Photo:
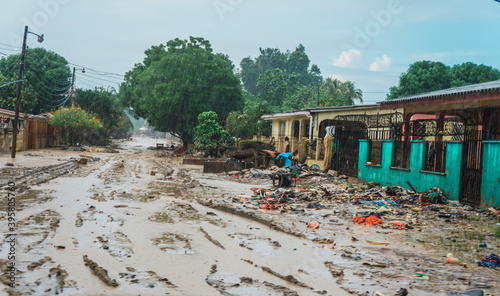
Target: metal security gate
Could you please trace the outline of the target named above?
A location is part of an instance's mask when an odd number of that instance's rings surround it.
[[[343,127],[338,133],[337,148],[337,154],[338,154],[336,158],[337,166],[336,166],[339,173],[354,177],[357,177],[358,173],[359,149],[359,139],[366,139],[367,135],[366,129],[362,129],[356,125],[348,125]]]
[[[379,141],[388,139],[397,127],[401,127],[403,118],[402,114],[398,112],[372,115],[361,114],[336,116],[335,118],[324,123],[326,125],[335,126],[335,137],[333,142],[331,167],[338,171],[341,174],[356,177],[358,176],[359,150],[359,141],[363,139],[373,141]]]
[[[483,135],[482,131],[476,126],[472,127],[468,126],[464,133],[462,167],[461,190],[459,199],[460,203],[472,206],[480,206],[482,173],[483,151],[483,145],[482,141]]]

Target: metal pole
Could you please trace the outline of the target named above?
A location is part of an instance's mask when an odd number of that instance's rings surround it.
[[[320,85],[318,85],[317,88],[318,95],[317,100],[317,104],[319,108],[320,98]]]
[[[13,129],[13,140],[12,145],[11,158],[15,158],[16,154],[17,144],[17,133],[19,114],[20,105],[21,97],[22,80],[24,64],[25,55],[26,47],[26,42],[28,30],[28,26],[25,26],[25,28],[22,48],[21,59],[19,71],[18,86],[17,93],[17,97],[15,109],[15,115]]]
[[[74,67],[73,66],[72,80],[70,92],[71,100],[71,105],[72,107],[74,103],[73,102],[73,93],[75,78],[75,72],[76,68]]]

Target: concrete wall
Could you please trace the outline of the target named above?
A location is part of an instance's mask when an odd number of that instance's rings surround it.
[[[481,192],[481,207],[495,207],[500,206],[500,141],[483,141],[484,148],[483,155],[483,170]]]
[[[359,178],[368,181],[372,181],[391,186],[397,185],[409,189],[411,189],[407,182],[409,181],[418,192],[426,191],[433,187],[439,187],[449,200],[458,200],[460,191],[461,166],[462,152],[462,143],[454,141],[452,142],[447,142],[446,161],[446,169],[445,173],[430,172],[422,170],[425,162],[426,146],[424,141],[411,141],[410,169],[401,169],[391,167],[394,148],[394,141],[384,141],[382,149],[382,161],[381,165],[367,165],[369,152],[369,140],[360,140],[358,175]]]

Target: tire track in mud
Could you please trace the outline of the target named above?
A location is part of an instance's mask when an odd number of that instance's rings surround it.
[[[258,215],[252,212],[240,210],[235,208],[228,205],[223,204],[219,203],[215,204],[211,201],[205,201],[198,198],[197,202],[204,206],[230,214],[237,216],[257,222],[270,228],[277,231],[300,238],[307,238],[303,233],[297,232],[287,228],[281,226],[263,217],[258,216]]]
[[[76,161],[72,160],[60,164],[52,165],[39,168],[26,170],[22,176],[14,177],[14,182],[16,183],[17,191],[20,193],[26,190],[31,186],[34,186],[54,179],[72,172],[80,167],[80,166]],[[0,185],[1,188],[6,187],[9,181],[4,180]]]

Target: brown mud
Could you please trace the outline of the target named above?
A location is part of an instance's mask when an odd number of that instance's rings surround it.
[[[297,187],[277,191],[279,196],[309,194],[311,200],[291,201],[278,211],[262,210],[258,205],[266,190],[260,193],[252,191],[252,187],[274,189],[269,178],[237,178],[220,174],[203,174],[200,166],[182,164],[182,159],[166,151],[146,150],[158,140],[143,139],[123,143],[119,153],[89,152],[83,155],[89,159],[88,165],[73,165],[82,153],[53,150],[30,152],[39,155],[37,165],[33,168],[33,156],[19,155],[14,166],[0,170],[0,180],[13,180],[19,183],[16,215],[18,236],[16,265],[18,270],[15,288],[8,287],[7,266],[8,243],[5,239],[0,246],[0,280],[5,295],[326,295],[393,295],[402,288],[407,288],[410,296],[429,295],[445,296],[450,291],[466,291],[476,287],[494,295],[500,292],[499,271],[480,268],[473,264],[489,253],[498,251],[500,241],[494,237],[496,224],[475,213],[467,213],[467,217],[435,218],[435,213],[420,211],[414,207],[400,208],[409,215],[386,214],[385,220],[403,220],[415,228],[402,230],[385,225],[372,227],[355,224],[352,219],[354,213],[377,210],[372,204],[355,205],[325,198],[331,195],[347,198],[362,194],[370,188],[356,180],[330,179],[314,176],[299,182]],[[467,262],[470,268],[445,264],[446,254],[451,253]],[[7,217],[3,211],[0,215],[0,227],[7,228]],[[308,222],[319,222],[319,229],[306,228]],[[0,166],[11,160],[0,158]],[[478,247],[483,242],[488,244],[487,248]],[[442,211],[457,211],[450,207]]]

